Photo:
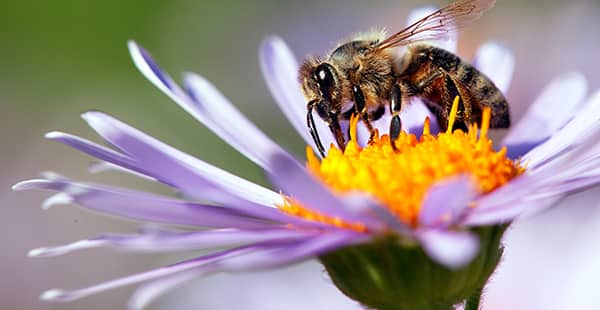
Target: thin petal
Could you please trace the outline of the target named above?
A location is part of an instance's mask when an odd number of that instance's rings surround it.
[[[220,248],[262,242],[288,242],[313,236],[319,232],[315,230],[308,231],[290,229],[285,227],[280,228],[243,230],[239,229],[226,229],[186,232],[155,232],[129,235],[107,234],[95,238],[77,241],[67,245],[38,248],[30,251],[28,256],[42,257],[57,256],[83,249],[103,247],[112,247],[128,251],[155,252],[160,252],[196,250],[220,247]]]
[[[286,152],[276,144],[251,123],[215,88],[211,84],[196,76],[188,80],[191,97],[178,86],[169,75],[163,72],[148,52],[131,40],[128,44],[131,56],[136,66],[145,77],[182,108],[245,156],[259,165],[267,168],[265,159],[271,151]],[[228,117],[229,121],[223,119]],[[224,113],[217,113],[224,110]]]
[[[316,256],[336,248],[365,241],[365,236],[349,231],[339,231],[334,233],[325,233],[321,235],[292,243],[261,244],[239,247],[234,249],[223,251],[153,270],[77,290],[69,291],[54,289],[42,294],[41,299],[52,301],[71,301],[111,289],[150,280],[158,279],[185,272],[194,272],[200,275],[222,271],[246,270],[260,268],[271,268],[296,262],[307,258]]]
[[[185,77],[185,86],[190,96],[196,104],[191,108],[195,108],[199,113],[203,113],[206,117],[214,121],[213,130],[218,129],[222,138],[247,157],[255,162],[268,172],[270,168],[268,159],[271,154],[278,153],[288,154],[285,151],[239,112],[212,84],[202,77],[192,73],[188,73]]]
[[[285,156],[276,156],[271,159],[273,165],[278,173],[269,175],[269,179],[286,194],[302,203],[303,206],[315,212],[333,217],[337,217],[352,223],[361,223],[376,230],[381,229],[383,223],[378,219],[368,214],[369,209],[365,205],[360,206],[353,204],[345,204],[343,199],[337,197],[326,187],[318,180],[311,175],[304,167],[300,166],[298,162]]]
[[[492,41],[484,44],[477,50],[473,64],[483,73],[490,78],[505,95],[508,91],[515,67],[515,58],[511,50],[497,42]]]
[[[186,271],[203,266],[210,266],[211,263],[241,254],[252,252],[256,247],[244,246],[219,252],[201,257],[178,263],[173,265],[160,268],[137,274],[114,280],[81,289],[68,291],[59,289],[52,289],[45,292],[40,296],[41,300],[60,302],[66,302],[75,300],[89,296],[107,290],[137,283],[154,279],[165,277],[179,272]]]
[[[126,168],[122,167],[109,162],[103,161],[96,162],[91,163],[88,169],[89,172],[94,174],[99,173],[113,171],[122,172],[127,173],[146,180],[156,182],[160,182],[154,178],[148,176]]]
[[[467,231],[452,231],[432,229],[417,231],[417,237],[420,241],[425,252],[434,260],[441,264],[453,269],[457,269],[462,267],[469,263],[477,254],[479,250],[479,239],[473,234]]]
[[[315,144],[309,133],[306,121],[307,113],[306,107],[307,102],[302,94],[298,80],[298,74],[299,66],[294,56],[291,51],[282,39],[278,37],[268,37],[262,44],[259,52],[261,69],[265,80],[272,95],[282,111],[303,139],[316,150]],[[325,123],[321,121],[319,117],[315,115],[315,121],[319,135],[323,143],[324,147],[329,148],[330,144],[334,142],[333,136]]]
[[[537,210],[538,212],[547,208],[555,204],[564,197],[564,194],[552,197],[548,197],[544,199],[537,199],[526,201],[515,201],[508,204],[498,206],[491,208],[473,208],[461,223],[464,226],[482,226],[509,223],[513,221],[529,210]]]
[[[39,179],[21,182],[13,186],[13,190],[45,189],[61,192],[71,198],[68,202],[74,202],[88,209],[135,220],[163,223],[207,227],[228,227],[249,228],[266,227],[271,224],[266,221],[288,220],[288,216],[275,209],[249,205],[238,207],[238,211],[228,208],[189,202],[152,194],[102,185],[71,182],[67,180],[52,180]],[[255,217],[262,217],[262,221]]]
[[[66,133],[55,131],[45,133],[44,137],[51,140],[60,142],[96,158],[104,160],[125,168],[135,170],[136,165],[135,161],[123,154],[103,146],[97,144],[83,138]]]
[[[558,199],[570,193],[580,190],[576,185],[587,186],[594,184],[594,179],[598,174],[593,173],[600,163],[600,156],[586,157],[586,154],[597,154],[597,135],[600,135],[600,125],[598,125],[596,131],[588,136],[588,143],[580,143],[568,151],[541,166],[537,165],[527,170],[524,174],[492,192],[483,196],[475,202],[477,206],[472,212],[478,214],[473,216],[493,218],[485,214],[499,213],[498,218],[507,219],[512,219],[521,213],[528,212],[529,207],[525,208],[522,206],[533,205],[532,209],[541,210],[549,205],[544,201],[553,197]],[[586,176],[590,179],[580,180]],[[562,188],[564,192],[558,191]]]
[[[335,249],[364,242],[372,238],[370,236],[348,230],[338,230],[324,233],[293,243],[286,244],[278,247],[272,247],[264,251],[252,251],[245,255],[232,257],[225,262],[221,262],[219,265],[221,271],[242,271],[252,269],[258,269],[278,267],[309,258],[315,257]]]
[[[167,180],[168,184],[175,186],[188,194],[226,204],[231,204],[228,196],[235,195],[240,199],[271,207],[283,204],[282,198],[279,194],[220,169],[176,149],[110,116],[100,112],[86,112],[83,117],[103,138],[133,158],[141,169],[133,169],[161,180]],[[118,162],[112,162],[118,165]]]
[[[144,284],[137,288],[129,300],[127,306],[127,310],[139,310],[144,309],[155,300],[171,290],[193,279],[202,275],[202,272],[193,270],[191,271],[178,273],[155,280]]]
[[[156,63],[148,52],[133,41],[128,41],[128,48],[133,61],[136,66],[147,79],[164,93],[181,106],[184,107],[189,103],[184,101],[186,97],[185,93],[181,89],[173,80],[169,75],[162,71],[162,70]]]
[[[447,34],[448,40],[432,40],[427,43],[437,46],[453,53],[455,53],[457,49],[457,43],[458,37],[456,32],[451,32]],[[433,13],[440,8],[433,6],[427,6],[412,10],[408,17],[407,26],[409,26],[421,19]]]
[[[579,73],[571,73],[559,77],[554,80],[543,90],[541,94],[518,123],[513,127],[501,144],[507,146],[511,158],[516,158],[530,150],[523,146],[533,147],[546,140],[567,123],[571,119],[581,103],[582,103],[587,91],[587,80]],[[516,154],[514,150],[518,150],[520,154]],[[519,147],[511,147],[514,145]]]
[[[419,214],[419,223],[424,226],[444,228],[453,225],[476,196],[476,191],[470,176],[464,175],[440,182],[431,188],[426,195],[424,200],[422,209]]]
[[[597,131],[600,124],[600,91],[596,91],[583,105],[576,113],[574,117],[559,131],[544,143],[540,145],[524,156],[525,161],[529,162],[530,167],[535,168],[540,167],[549,162],[549,160],[556,158],[556,155],[565,155],[571,152],[570,150],[579,145],[585,143],[592,143],[597,140],[594,134]],[[585,141],[592,140],[589,142]]]
[[[128,309],[135,310],[144,308],[157,298],[181,284],[207,273],[199,267],[196,269],[178,273],[167,277],[162,278],[146,284],[137,289],[131,298],[128,304]],[[333,234],[332,238],[328,237],[308,241],[304,244],[277,249],[271,252],[271,258],[279,257],[276,252],[281,252],[288,253],[289,251],[296,252],[292,254],[293,260],[297,260],[299,256],[304,257],[308,251],[312,255],[316,255],[312,251],[316,248],[322,248],[317,252],[321,253],[329,250],[333,247],[334,248],[342,246],[339,242],[341,237]],[[262,262],[257,265],[251,267],[254,268],[266,268]],[[348,243],[355,243],[359,241],[352,236],[349,238],[354,240]],[[288,264],[289,261],[279,261],[278,264]],[[341,239],[345,239],[349,236],[342,236]],[[303,252],[298,250],[303,248]],[[342,244],[345,244],[345,240]],[[240,259],[244,259],[242,256]],[[251,266],[245,266],[250,268]]]
[[[80,250],[85,249],[101,247],[106,244],[106,240],[93,240],[81,240],[65,245],[61,246],[49,247],[42,247],[30,250],[28,253],[28,257],[45,257],[58,256],[66,254],[71,252]]]

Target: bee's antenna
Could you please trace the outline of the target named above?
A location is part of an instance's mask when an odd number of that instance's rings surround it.
[[[318,101],[312,100],[314,101],[309,102],[307,106],[307,125],[310,131],[310,133],[312,137],[315,142],[317,148],[322,157],[325,157],[325,148],[324,148],[320,139],[318,133],[314,120],[312,112],[314,107],[317,102]]]

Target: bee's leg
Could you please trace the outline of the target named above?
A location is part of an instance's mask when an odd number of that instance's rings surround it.
[[[363,122],[369,131],[370,135],[370,141],[374,134],[374,128],[370,122],[369,115],[368,116],[365,100],[364,95],[361,89],[358,85],[352,87],[354,103],[355,112],[360,116]]]
[[[392,119],[390,123],[389,134],[391,145],[396,150],[395,142],[398,138],[402,127],[401,124],[400,114],[402,106],[402,93],[400,85],[397,84],[393,86],[390,95],[389,103],[390,107],[390,112],[392,115]]]
[[[355,110],[353,106],[352,108],[347,110],[347,111],[341,113],[340,115],[340,119],[343,120],[347,121],[350,120],[355,113]],[[348,137],[348,140],[351,135],[351,127],[349,126],[347,126],[346,131],[346,137]]]
[[[334,136],[338,146],[343,152],[345,149],[346,144],[345,140],[339,121],[338,117],[334,113],[330,113],[329,117],[329,121],[328,124],[330,129]]]
[[[312,112],[316,104],[316,101],[311,101],[307,106],[307,125],[309,129],[311,135],[319,152],[322,157],[325,157],[325,148],[324,148],[319,136]]]
[[[313,109],[316,109],[319,115],[328,126],[334,136],[337,144],[342,151],[345,149],[345,139],[339,123],[338,115],[335,113],[327,110],[328,104],[314,100],[307,104],[307,123],[310,133],[321,156],[326,158],[325,148],[321,142],[313,116]]]
[[[460,129],[467,133],[468,127],[468,123],[467,123],[471,116],[471,107],[468,101],[465,100],[464,96],[461,96],[459,89],[454,80],[446,73],[444,82],[445,84],[445,90],[441,100],[445,101],[442,103],[443,109],[440,109],[444,116],[438,121],[445,131],[448,125],[448,120],[453,103],[458,95],[459,99],[457,114],[453,127],[453,129]]]

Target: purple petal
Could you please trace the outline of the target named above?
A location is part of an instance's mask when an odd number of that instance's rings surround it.
[[[529,150],[522,147],[525,145],[535,146],[554,134],[557,130],[566,124],[573,116],[582,102],[587,91],[587,83],[584,77],[578,73],[571,73],[557,78],[548,85],[522,118],[510,131],[501,144],[506,145],[510,151],[513,145],[520,146],[521,152],[526,152]],[[512,154],[513,157],[523,154]]]
[[[269,178],[275,186],[278,186],[281,190],[294,199],[298,200],[305,207],[315,212],[333,217],[339,218],[351,223],[361,223],[375,230],[381,229],[383,223],[378,219],[368,214],[369,209],[368,206],[362,205],[358,206],[352,203],[348,204],[336,196],[318,180],[313,177],[304,167],[300,166],[298,162],[286,156],[276,156],[271,159],[275,174],[270,174]]]
[[[133,41],[128,41],[128,48],[133,61],[136,66],[147,79],[169,97],[185,109],[188,103],[185,93],[181,89],[173,80],[169,75],[162,71],[162,69],[158,66],[149,53],[138,45]]]
[[[433,229],[425,229],[417,232],[417,238],[419,239],[424,250],[432,259],[441,264],[453,269],[457,269],[462,267],[469,263],[477,254],[479,250],[479,240],[477,236],[467,231],[453,231]]]
[[[84,249],[96,248],[104,246],[107,242],[104,240],[81,240],[65,245],[61,246],[49,247],[44,247],[33,249],[28,252],[28,257],[47,257],[58,256],[66,254],[72,252]]]
[[[288,47],[280,37],[269,37],[262,44],[259,52],[261,69],[265,80],[272,95],[282,111],[303,139],[316,150],[315,144],[309,133],[306,122],[307,112],[306,108],[307,102],[302,94],[298,77],[299,66],[294,56]],[[319,117],[315,115],[315,121],[319,135],[326,150],[334,141],[333,137],[327,125],[321,121]]]
[[[251,246],[244,246],[219,252],[201,257],[182,262],[172,265],[133,275],[99,284],[82,289],[67,291],[59,289],[52,289],[45,292],[39,297],[43,300],[61,302],[66,302],[75,300],[95,294],[107,290],[137,283],[154,279],[161,278],[174,274],[203,266],[212,266],[211,263],[241,254],[252,252],[256,248]]]
[[[185,75],[185,85],[188,92],[196,104],[191,108],[195,108],[199,113],[203,113],[206,117],[214,121],[213,131],[219,131],[222,138],[247,157],[255,162],[265,170],[270,170],[268,159],[273,153],[279,153],[288,154],[284,150],[247,119],[209,82],[205,79],[193,73],[190,73]]]
[[[145,309],[149,304],[169,291],[193,279],[202,275],[202,272],[193,270],[190,271],[178,273],[158,279],[144,284],[137,288],[129,300],[127,306],[127,310],[138,310]]]
[[[474,66],[491,79],[494,83],[505,95],[508,91],[514,70],[515,64],[515,59],[513,54],[510,49],[496,42],[487,42],[478,49],[473,62]]]
[[[165,73],[161,69],[147,51],[131,41],[128,45],[132,58],[137,67],[151,82],[191,115],[245,156],[262,167],[268,168],[265,158],[272,152],[286,152],[275,143],[250,122],[212,85],[200,77],[193,75],[188,75],[187,81],[191,96],[186,93]]]
[[[154,182],[160,182],[154,178],[148,176],[126,168],[116,165],[112,163],[103,161],[98,162],[91,163],[88,169],[89,172],[94,174],[99,173],[113,171],[122,172],[127,173],[146,180]]]
[[[86,112],[83,117],[103,138],[126,153],[136,161],[136,167],[124,167],[146,174],[159,180],[164,180],[169,184],[191,195],[225,204],[231,204],[230,195],[236,195],[238,200],[245,200],[262,205],[272,207],[283,204],[281,196],[277,193],[215,167],[176,149],[108,115],[98,112]],[[99,158],[119,165],[121,163],[105,158]]]
[[[524,174],[512,180],[503,186],[485,195],[483,195],[475,201],[475,209],[479,210],[512,204],[529,194],[536,189],[539,179],[527,172]]]
[[[364,241],[364,237],[351,232],[339,232],[341,233],[330,234],[310,239],[296,245],[291,245],[278,248],[268,251],[259,251],[235,258],[228,262],[223,262],[222,265],[223,270],[236,269],[244,269],[271,268],[280,265],[289,264],[295,261],[318,255],[330,250],[352,244],[358,243]],[[129,309],[139,309],[143,308],[158,297],[177,286],[196,277],[201,276],[206,273],[201,268],[175,274],[171,276],[148,283],[138,289],[131,298],[129,304]],[[242,262],[242,266],[235,266]],[[240,260],[236,263],[234,260]]]
[[[449,31],[447,35],[447,39],[433,40],[426,42],[428,43],[437,46],[453,53],[455,53],[457,49],[457,32],[453,31]],[[412,10],[408,17],[407,26],[409,26],[421,19],[433,13],[440,8],[433,6],[428,6]],[[415,39],[419,38],[418,34]]]
[[[308,258],[312,258],[330,251],[352,245],[364,242],[372,238],[370,236],[348,230],[339,230],[330,232],[323,233],[315,237],[308,238],[302,241],[292,243],[277,247],[272,247],[264,251],[254,251],[242,256],[237,256],[222,262],[219,265],[221,271],[242,271],[250,269],[258,269],[278,267],[303,260]]]
[[[74,202],[88,209],[135,220],[184,225],[207,227],[227,227],[248,228],[267,227],[271,225],[252,216],[259,216],[264,220],[275,221],[291,218],[275,209],[250,205],[244,206],[239,206],[237,211],[228,208],[188,202],[142,192],[94,184],[77,183],[63,180],[49,180],[39,179],[21,182],[13,186],[14,190],[44,189],[58,191],[71,199],[63,202]]]
[[[151,251],[156,252],[171,251],[194,250],[211,248],[236,246],[261,242],[289,242],[300,239],[305,239],[318,233],[318,230],[301,230],[279,227],[277,228],[244,230],[236,229],[226,229],[186,232],[157,232],[129,235],[108,234],[87,240],[82,240],[62,246],[46,247],[31,250],[28,256],[45,257],[63,255],[77,250],[102,247],[111,247],[129,251]]]
[[[525,200],[519,201],[514,201],[509,204],[505,204],[490,208],[479,208],[479,207],[471,209],[470,212],[461,223],[462,226],[482,226],[509,223],[526,212],[530,212],[534,210],[539,211],[543,210],[551,206],[564,197],[564,195],[553,196],[542,199]]]
[[[119,166],[135,170],[136,165],[135,161],[125,155],[77,136],[57,131],[53,131],[45,134],[44,137],[51,140],[57,141],[97,158],[105,160]]]
[[[454,224],[473,200],[477,194],[471,177],[467,175],[463,175],[443,181],[431,187],[425,198],[421,212],[419,214],[419,223],[424,226],[431,227],[445,228]]]
[[[477,207],[471,210],[471,215],[467,216],[464,224],[473,225],[484,224],[490,222],[507,222],[518,216],[538,213],[547,208],[566,195],[576,192],[597,184],[600,176],[600,169],[597,168],[600,163],[600,158],[595,138],[600,134],[600,123],[595,133],[591,135],[589,143],[582,143],[563,155],[558,157],[542,166],[538,166],[528,170],[525,174],[502,187],[483,197],[477,201]]]
[[[342,198],[345,205],[349,206],[349,210],[359,210],[363,209],[371,216],[378,219],[382,223],[384,223],[386,230],[390,230],[400,235],[407,236],[412,236],[412,229],[403,222],[386,207],[372,196],[362,192],[358,192],[354,193],[349,193]]]
[[[552,136],[549,140],[535,148],[523,157],[529,164],[532,169],[543,166],[559,155],[571,153],[573,148],[579,145],[587,143],[594,143],[597,139],[594,134],[600,125],[600,91],[596,91],[583,105],[574,116],[562,129]]]
[[[430,132],[434,134],[440,131],[439,130],[437,119],[425,105],[420,98],[412,98],[409,106],[405,109],[403,111],[401,115],[402,125],[403,129],[420,137],[423,131],[424,123],[426,118],[430,118]]]
[[[150,280],[164,278],[176,274],[193,272],[199,275],[222,271],[230,271],[263,268],[270,268],[285,265],[322,254],[333,249],[365,241],[366,236],[350,231],[335,231],[337,232],[325,233],[305,240],[288,243],[261,244],[241,247],[212,254],[186,261],[173,265],[118,279],[78,290],[68,291],[53,289],[42,294],[41,299],[55,301],[71,301],[114,288]]]

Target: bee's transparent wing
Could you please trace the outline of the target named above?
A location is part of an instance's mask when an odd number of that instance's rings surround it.
[[[496,0],[459,0],[449,5],[438,10],[423,18],[399,32],[392,35],[376,45],[378,50],[394,47],[408,45],[416,42],[439,39],[444,39],[448,37],[449,33],[456,31],[477,19],[486,11],[495,5]]]

